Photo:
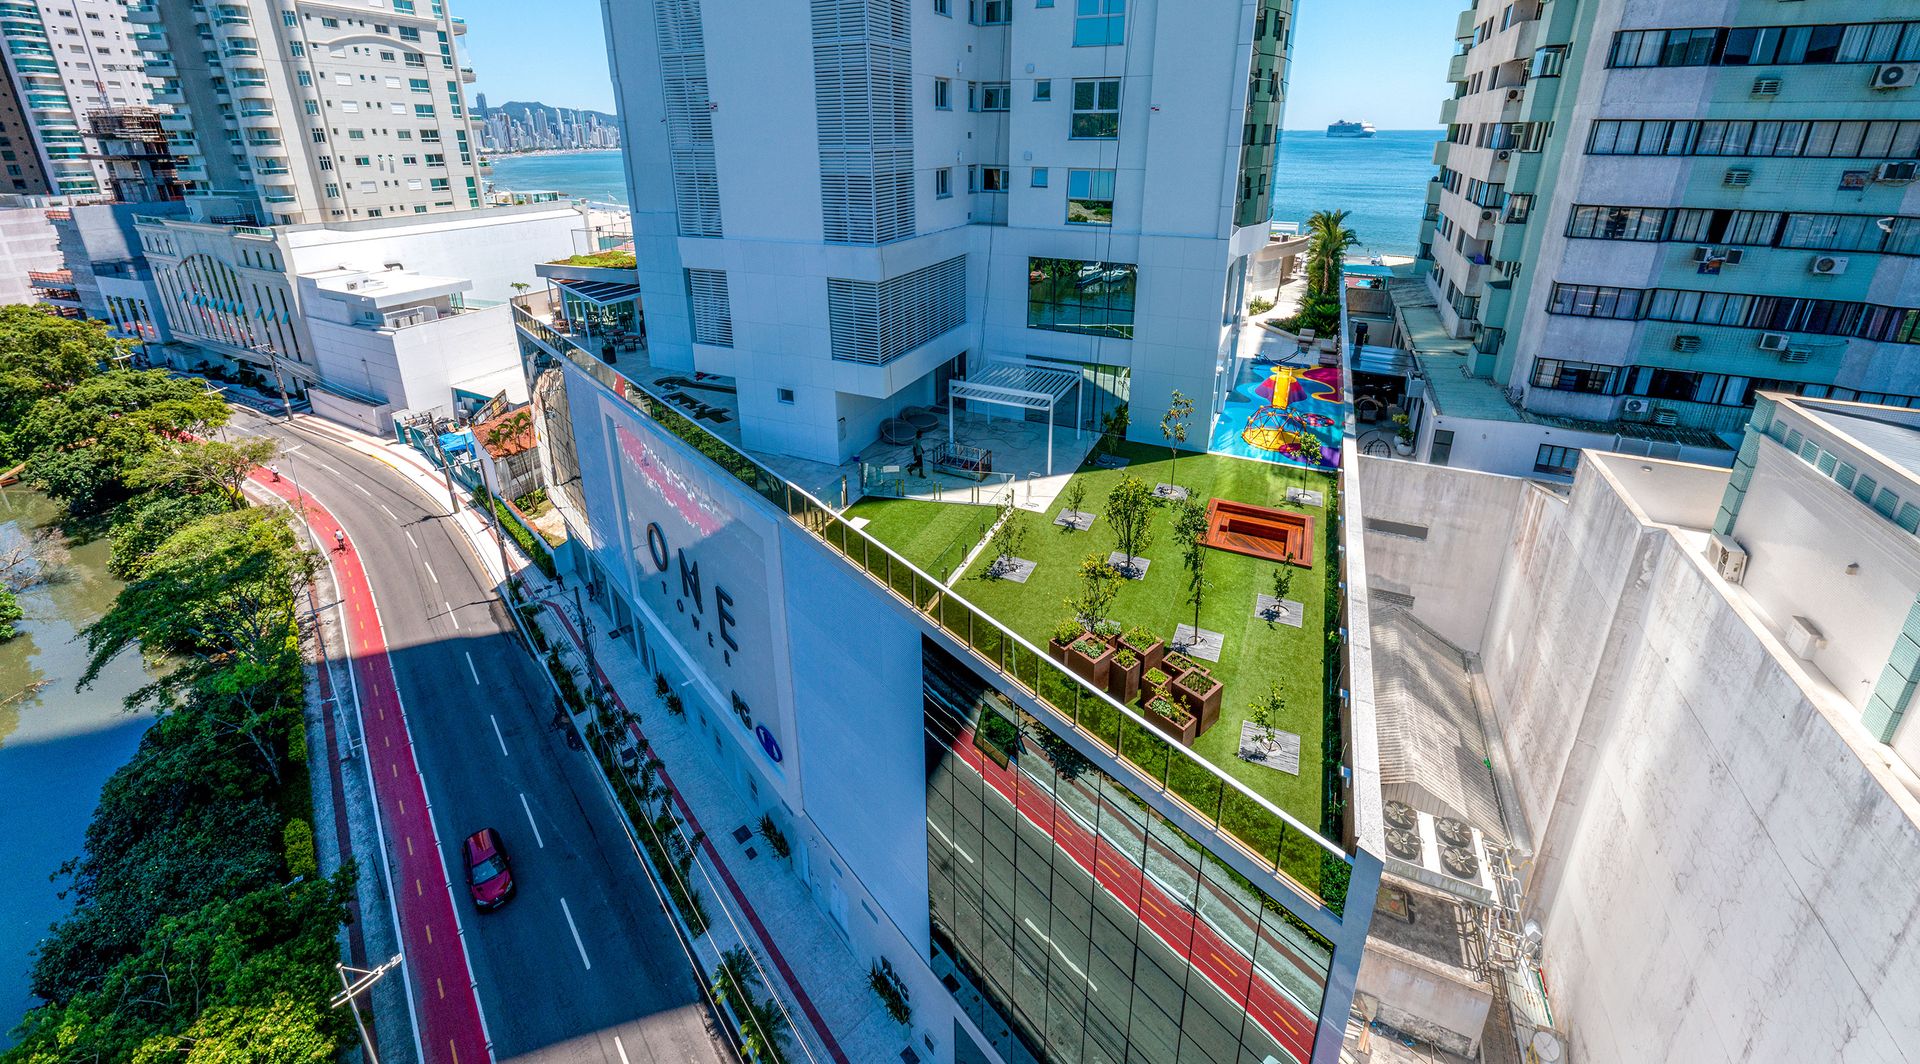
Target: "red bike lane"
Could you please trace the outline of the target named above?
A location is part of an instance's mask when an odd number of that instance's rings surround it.
[[[252,482],[280,497],[305,520],[319,542],[325,544],[345,616],[347,647],[365,746],[391,866],[405,970],[409,976],[424,1060],[436,1064],[482,1064],[492,1059],[436,835],[370,582],[349,534],[346,550],[331,546],[341,526],[332,514],[308,495],[299,495],[293,485],[256,470]],[[379,874],[370,864],[361,874]]]

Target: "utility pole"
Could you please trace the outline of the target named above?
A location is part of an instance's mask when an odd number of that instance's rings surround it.
[[[460,510],[451,463],[441,443],[437,424],[429,419],[428,430],[447,480],[451,514],[456,516]]]
[[[483,459],[476,452],[475,459],[479,468],[483,491],[488,495],[488,508],[493,519],[491,525],[500,557],[504,584],[510,603],[513,598],[513,586],[512,573],[504,547],[503,527],[506,517],[500,513],[500,506],[494,502],[495,497],[488,475],[487,469],[489,462]],[[482,445],[476,439],[476,450]]]
[[[341,963],[335,964],[344,989],[330,1000],[330,1007],[337,1008],[345,1004],[351,1009],[368,1064],[379,1064],[373,1043],[368,1034],[356,1000],[359,994],[370,988],[386,974],[402,962],[403,954],[397,954],[372,970],[357,969]],[[356,977],[350,981],[349,973]]]
[[[293,413],[287,393],[278,357],[272,345],[267,343],[264,348],[264,352],[267,356],[275,378],[276,387],[283,406],[283,420],[289,422],[293,420]]]

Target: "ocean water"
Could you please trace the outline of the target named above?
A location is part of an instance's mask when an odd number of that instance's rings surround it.
[[[1352,212],[1347,224],[1359,237],[1358,253],[1411,255],[1416,250],[1426,182],[1433,174],[1432,151],[1441,134],[1439,130],[1383,131],[1368,139],[1330,139],[1319,129],[1284,132],[1277,157],[1272,213],[1277,221],[1303,221],[1313,211],[1343,209]],[[625,178],[618,151],[500,157],[492,160],[492,181],[501,190],[554,190],[602,202],[626,203]]]

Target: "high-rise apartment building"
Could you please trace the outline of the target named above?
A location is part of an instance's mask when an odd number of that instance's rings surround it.
[[[1423,260],[1440,327],[1460,342],[1427,368],[1446,380],[1421,431],[1420,453],[1515,472],[1563,470],[1555,457],[1586,445],[1699,450],[1733,439],[1761,390],[1906,405],[1920,402],[1920,375],[1910,354],[1920,337],[1920,202],[1914,190],[1920,141],[1920,24],[1910,3],[1854,0],[1817,7],[1758,0],[1715,5],[1711,15],[1683,0],[1480,0],[1462,14],[1443,117],[1448,129],[1422,230]],[[1453,377],[1477,377],[1494,402],[1476,402]]]
[[[1267,242],[1272,157],[1285,84],[1290,0],[1224,5],[1125,4],[1118,0],[1077,0],[1057,6],[1014,0],[821,1],[778,14],[729,0],[612,6],[608,13],[651,354],[658,362],[738,377],[747,444],[820,461],[843,462],[905,405],[945,403],[952,382],[1005,365],[1061,371],[1087,383],[1077,425],[1094,426],[1132,394],[1157,411],[1176,387],[1210,413],[1237,330],[1247,258]],[[793,91],[766,92],[772,62]]]
[[[174,110],[167,126],[184,161],[180,176],[188,195],[231,201],[230,214],[268,224],[339,222],[475,208],[480,205],[479,169],[462,86],[474,78],[455,48],[465,24],[449,16],[442,0],[377,0],[369,5],[311,1],[282,6],[255,0],[201,4],[142,3],[129,9],[130,19],[149,28],[140,38],[149,72],[158,82],[156,101]]]
[[[0,135],[13,142],[1,149],[22,157],[32,154],[35,165],[30,167],[20,158],[9,159],[4,191],[86,196],[113,194],[112,173],[88,127],[87,116],[94,112],[149,104],[153,94],[126,4],[88,0],[10,0],[0,6],[0,41],[4,42],[6,74],[23,109],[24,140],[1,112]],[[37,170],[45,177],[43,182],[28,171]],[[11,111],[6,103],[0,103],[0,112]]]

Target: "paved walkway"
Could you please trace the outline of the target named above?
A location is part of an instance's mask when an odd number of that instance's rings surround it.
[[[371,585],[349,540],[348,550],[328,550],[328,563],[345,610],[352,695],[357,705],[381,820],[393,859],[389,878],[397,887],[401,945],[406,959],[403,966],[417,1010],[421,1061],[476,1064],[492,1060],[451,893],[452,881],[439,855],[436,830],[412,749],[412,741],[397,690]],[[273,481],[264,471],[254,472],[254,485],[273,493],[301,513],[319,543],[331,544],[340,526],[331,513],[309,496],[298,496],[291,480]]]
[[[790,864],[772,856],[757,835],[748,841],[761,855],[750,860],[731,837],[736,827],[754,828],[763,813],[733,790],[691,718],[670,716],[652,697],[652,677],[626,643],[605,639],[612,618],[601,612],[593,619],[593,660],[618,703],[643,715],[647,728],[634,730],[668,768],[661,773],[691,831],[706,831],[694,880],[712,919],[711,930],[697,942],[709,967],[720,950],[745,942],[765,961],[768,989],[780,996],[800,1042],[788,1055],[797,1064],[877,1064],[900,1059],[908,1037],[906,1029],[893,1022],[867,984],[868,965],[857,959]],[[312,418],[302,418],[304,426],[317,429],[403,473],[429,496],[446,502],[446,482],[426,458],[411,448]],[[569,594],[540,575],[510,541],[506,544],[507,566],[521,580],[529,598],[549,605],[543,628],[560,645],[572,644],[569,664],[582,673],[584,657]],[[471,539],[477,555],[497,577],[500,552],[492,534],[472,508],[464,506],[456,524]]]

